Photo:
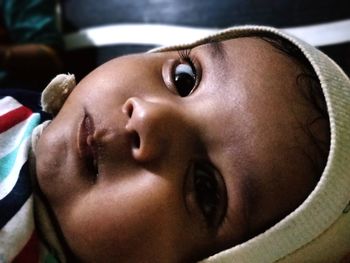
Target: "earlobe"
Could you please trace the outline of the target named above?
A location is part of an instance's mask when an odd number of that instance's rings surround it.
[[[59,74],[47,85],[43,92],[41,96],[41,104],[43,111],[51,114],[54,116],[57,114],[72,91],[76,85],[75,76],[72,74]]]

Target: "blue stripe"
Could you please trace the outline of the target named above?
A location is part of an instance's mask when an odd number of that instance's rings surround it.
[[[0,229],[17,213],[30,196],[32,191],[29,173],[29,166],[27,161],[23,166],[19,174],[19,178],[10,194],[8,194],[5,198],[0,201]]]
[[[12,152],[0,159],[0,184],[10,173],[12,168],[14,167],[15,163],[18,153],[19,149],[24,142],[31,134],[34,128],[39,124],[40,120],[40,116],[38,113],[34,113],[30,118],[27,125],[26,129],[21,139],[19,144]]]

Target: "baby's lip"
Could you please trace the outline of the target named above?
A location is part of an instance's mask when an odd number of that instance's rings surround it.
[[[80,126],[78,130],[78,141],[77,139],[78,145],[78,153],[79,155],[83,160],[86,165],[87,168],[91,171],[97,172],[97,157],[98,159],[97,147],[96,143],[94,139],[95,129],[94,122],[91,116],[87,113],[86,112],[80,124]]]

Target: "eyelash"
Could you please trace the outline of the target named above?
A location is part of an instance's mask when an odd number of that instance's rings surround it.
[[[183,49],[178,51],[178,55],[181,61],[188,63],[191,67],[193,69],[196,71],[195,60],[190,54],[191,54],[192,49]]]

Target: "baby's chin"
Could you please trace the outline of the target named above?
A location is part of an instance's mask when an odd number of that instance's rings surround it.
[[[49,249],[55,251],[55,253],[60,262],[65,262],[65,254],[60,237],[60,231],[47,200],[44,196],[39,187],[37,175],[35,167],[36,167],[36,154],[37,146],[44,131],[48,127],[52,120],[49,120],[44,122],[35,128],[32,134],[31,143],[31,150],[32,157],[30,163],[31,168],[32,172],[32,178],[34,190],[34,213],[36,225],[40,239],[44,240],[44,244],[48,245]]]
[[[35,163],[30,164],[35,167],[34,179],[36,183],[36,187],[41,190],[42,184],[42,178],[46,178],[45,174],[50,174],[49,171],[52,170],[48,164],[52,158],[50,152],[50,148],[53,148],[54,148],[54,144],[50,147],[50,142],[45,135],[46,135],[48,128],[53,121],[47,121],[36,127],[32,135],[32,146],[34,158]]]
[[[51,122],[51,120],[47,120],[34,128],[34,129],[31,136],[31,148],[29,162],[31,173],[32,179],[34,186],[34,191],[39,188],[38,187],[36,166],[37,162],[37,147],[42,134],[43,134],[44,130],[48,127]]]
[[[31,138],[31,144],[32,150],[35,156],[37,144],[42,134],[45,129],[51,122],[51,120],[47,120],[36,127],[34,129]]]

